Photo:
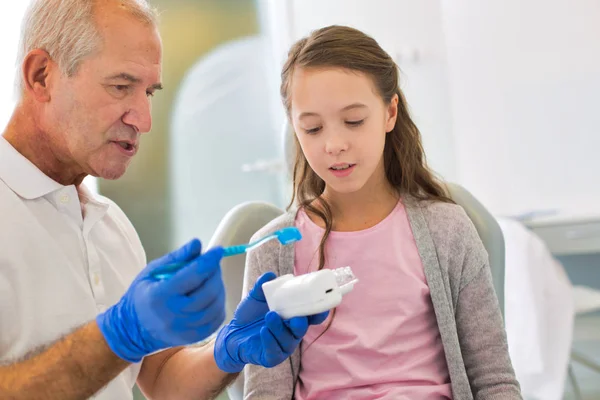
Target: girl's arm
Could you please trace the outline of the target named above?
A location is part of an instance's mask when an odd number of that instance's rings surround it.
[[[265,368],[253,365],[247,365],[244,371],[244,377],[245,381],[244,390],[244,399],[279,400],[287,400],[292,398],[292,385],[293,379],[291,367],[289,359],[274,368]],[[269,271],[274,271],[279,277],[279,246],[274,240],[247,254],[243,288],[243,297],[251,290],[255,283],[262,274]],[[298,357],[298,350],[296,350],[293,357]]]
[[[487,260],[487,252],[480,241],[472,245],[465,258],[465,264],[476,263],[480,265],[464,265],[462,270],[475,271],[475,274],[468,276],[461,282],[456,309],[456,320],[459,339],[467,374],[475,400],[482,399],[490,400],[495,399],[509,400],[522,398],[519,384],[516,378],[509,355],[506,334],[499,305],[492,282],[490,267],[487,261],[481,265],[481,260]]]

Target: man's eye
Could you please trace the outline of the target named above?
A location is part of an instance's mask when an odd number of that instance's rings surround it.
[[[152,91],[147,91],[146,93],[147,97],[153,97],[155,93]]]
[[[127,85],[116,85],[114,86],[117,91],[125,91],[129,89],[129,86]]]

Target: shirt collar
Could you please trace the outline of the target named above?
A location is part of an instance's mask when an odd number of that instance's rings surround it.
[[[13,191],[21,197],[28,200],[39,198],[65,187],[46,175],[29,160],[17,151],[4,137],[0,135],[0,179],[6,183]]]
[[[80,186],[79,184],[78,191],[80,200],[83,204],[88,205],[96,205],[102,208],[108,208],[109,204],[107,200],[101,196],[92,192],[86,185],[85,179]]]

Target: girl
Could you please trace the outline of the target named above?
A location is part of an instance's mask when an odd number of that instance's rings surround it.
[[[247,292],[262,273],[272,270],[279,275],[291,273],[298,275],[324,268],[350,266],[359,281],[323,325],[310,328],[299,349],[289,361],[271,369],[250,366],[246,369],[245,397],[255,399],[521,399],[520,390],[510,361],[499,305],[493,288],[487,254],[475,229],[463,209],[454,204],[426,166],[419,131],[411,119],[399,86],[397,66],[372,38],[350,27],[332,26],[318,30],[293,45],[282,73],[281,94],[295,133],[296,155],[293,177],[297,206],[259,231],[255,238],[292,224],[299,228],[304,238],[294,246],[280,246],[275,240],[248,255],[244,285]]]

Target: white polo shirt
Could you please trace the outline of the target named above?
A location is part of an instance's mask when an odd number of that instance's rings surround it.
[[[84,188],[81,201],[75,186],[63,186],[48,177],[0,136],[0,362],[19,360],[30,351],[55,341],[79,326],[95,319],[96,315],[119,300],[137,274],[146,264],[146,256],[136,231],[121,209],[113,202],[101,196],[94,196]],[[132,399],[132,389],[141,365],[137,364],[131,366],[94,398],[103,400]],[[82,203],[85,213],[82,217]]]

